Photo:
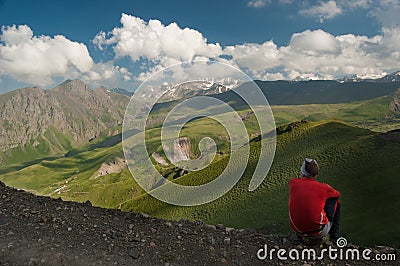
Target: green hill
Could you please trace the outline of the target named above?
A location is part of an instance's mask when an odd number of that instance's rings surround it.
[[[119,207],[123,210],[149,213],[154,216],[171,219],[200,219],[212,224],[221,224],[241,228],[263,228],[267,231],[282,234],[290,232],[287,211],[288,192],[287,181],[299,175],[299,167],[304,157],[311,157],[317,159],[321,168],[319,180],[330,184],[342,192],[342,234],[352,242],[366,245],[381,244],[399,246],[398,235],[400,228],[397,222],[399,218],[400,197],[396,188],[399,184],[400,158],[400,133],[392,132],[390,136],[360,128],[335,120],[329,120],[321,122],[298,122],[278,127],[277,150],[271,170],[260,187],[252,193],[247,191],[249,181],[257,160],[257,156],[261,140],[255,139],[251,143],[251,157],[244,175],[237,185],[220,199],[204,205],[192,207],[181,207],[169,205],[159,201],[146,194],[138,187],[127,168],[122,168],[118,171],[98,176],[99,169],[107,165],[117,165],[122,156],[121,145],[92,147],[85,150],[78,151],[65,158],[51,158],[15,171],[2,170],[3,174],[0,179],[10,186],[27,189],[42,195],[50,195],[68,200],[83,201],[90,200],[94,205],[115,208]],[[174,181],[186,185],[194,185],[210,181],[223,169],[229,158],[222,156],[204,170],[188,173]],[[171,173],[178,170],[170,167]]]
[[[382,135],[348,125],[338,121],[329,121],[318,123],[299,122],[279,129],[277,152],[270,172],[259,189],[253,192],[247,192],[248,183],[256,163],[256,156],[252,156],[245,174],[235,188],[219,199],[206,205],[191,207],[183,207],[171,206],[161,202],[147,195],[143,195],[123,204],[121,209],[129,211],[147,212],[157,217],[178,219],[182,218],[193,219],[201,219],[213,224],[221,223],[225,225],[241,228],[264,228],[269,231],[284,233],[289,231],[287,210],[288,194],[287,180],[299,176],[299,167],[304,157],[311,157],[317,159],[321,168],[319,180],[331,184],[342,192],[342,234],[353,242],[363,244],[382,244],[399,246],[397,235],[400,229],[397,221],[400,217],[397,210],[400,206],[400,196],[395,188],[399,183],[400,157],[400,143],[393,140],[384,139]],[[224,160],[213,165],[199,173],[190,173],[176,181],[183,184],[190,185],[201,183],[220,171],[220,167]],[[252,152],[256,152],[259,142],[252,142]]]

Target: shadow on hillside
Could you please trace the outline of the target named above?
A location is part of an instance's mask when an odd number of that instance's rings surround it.
[[[52,161],[60,158],[63,156],[50,156],[52,157],[47,157],[35,159],[30,161],[22,162],[18,164],[15,164],[10,166],[6,166],[2,168],[0,168],[0,175],[7,174],[9,173],[18,171],[22,169],[42,162],[43,161]]]
[[[80,148],[74,149],[69,151],[63,155],[54,156],[50,156],[34,159],[29,161],[21,162],[20,163],[7,166],[0,167],[0,175],[2,175],[18,171],[22,169],[33,165],[38,164],[44,161],[53,161],[65,157],[70,157],[74,155],[78,155],[80,153],[93,150],[97,148],[103,148],[110,147],[114,146],[122,141],[122,133],[106,138],[98,142],[89,144],[89,145]],[[133,130],[126,133],[128,137],[132,136],[138,132]]]
[[[91,151],[98,148],[105,148],[112,147],[116,145],[122,141],[122,133],[119,133],[119,134],[106,138],[98,142],[94,143],[92,143],[82,148],[79,148],[71,150],[64,154],[64,157],[70,157],[74,155],[76,155],[83,152]],[[136,130],[130,130],[125,132],[126,137],[130,137],[134,135],[139,132]]]

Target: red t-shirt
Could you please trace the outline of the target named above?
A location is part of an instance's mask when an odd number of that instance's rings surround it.
[[[325,203],[328,198],[340,198],[340,192],[334,189],[328,184],[318,182],[313,178],[304,177],[302,178],[297,178],[289,180],[289,188],[290,192],[289,203],[289,213],[291,228],[298,233],[305,235],[318,235],[323,226],[328,223],[328,219],[324,210]]]

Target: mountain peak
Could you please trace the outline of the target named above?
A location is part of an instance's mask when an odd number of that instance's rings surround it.
[[[68,79],[63,82],[59,85],[52,89],[52,90],[64,93],[67,93],[79,96],[86,96],[93,93],[93,90],[86,84],[82,81],[78,79],[74,79],[72,80]]]
[[[294,82],[307,81],[309,81],[312,79],[309,77],[307,77],[305,76],[300,75],[290,81]]]
[[[60,86],[65,87],[65,86],[78,85],[87,85],[84,82],[78,79],[68,79],[64,81],[59,85],[56,87]]]

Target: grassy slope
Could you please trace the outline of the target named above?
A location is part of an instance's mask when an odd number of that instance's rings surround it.
[[[191,207],[182,207],[172,206],[161,202],[147,195],[143,195],[122,205],[122,210],[129,210],[147,212],[158,217],[178,219],[182,218],[193,219],[202,219],[210,223],[222,223],[228,226],[265,228],[280,233],[286,233],[290,230],[288,226],[287,206],[288,194],[287,181],[298,175],[299,165],[304,157],[312,157],[318,160],[321,166],[320,180],[331,184],[342,192],[342,210],[343,214],[342,223],[343,235],[354,242],[364,244],[382,244],[399,245],[397,237],[400,227],[397,222],[399,215],[396,210],[400,207],[400,196],[394,188],[398,181],[398,172],[400,168],[400,144],[387,142],[378,135],[367,130],[356,128],[337,121],[327,123],[313,123],[299,124],[297,128],[282,134],[278,138],[278,148],[272,169],[260,188],[253,192],[248,192],[247,187],[251,174],[256,162],[256,156],[252,157],[245,174],[235,188],[219,199],[206,205]],[[225,164],[224,160],[200,172],[188,174],[177,181],[187,185],[203,183],[221,170],[221,165]],[[259,143],[252,143],[253,155],[255,154]]]
[[[11,149],[4,152],[0,151],[0,156],[3,160],[3,163],[8,164],[8,165],[18,163],[25,162],[36,159],[44,157],[44,156],[61,154],[63,152],[72,148],[70,137],[66,135],[61,133],[53,127],[52,127],[44,133],[43,136],[39,136],[28,144]]]
[[[127,168],[122,171],[123,172],[110,174],[96,178],[94,176],[103,163],[114,163],[116,158],[123,158],[122,146],[120,142],[121,138],[121,134],[111,137],[102,136],[97,141],[80,148],[74,149],[62,156],[47,157],[9,165],[0,169],[0,179],[12,187],[28,190],[40,195],[49,195],[53,197],[61,197],[66,200],[83,201],[89,200],[95,205],[103,207],[117,208],[121,202],[131,198],[143,192],[138,187]],[[55,191],[65,186],[60,192]]]
[[[34,140],[31,140],[29,144],[24,145],[5,151],[0,151],[0,156],[2,163],[0,170],[0,174],[2,172],[1,168],[7,168],[11,165],[22,164],[20,165],[28,164],[32,161],[37,161],[47,156],[52,157],[61,157],[68,151],[81,150],[85,150],[104,141],[114,134],[115,131],[121,132],[121,126],[116,126],[110,127],[102,132],[92,143],[78,147],[72,144],[72,136],[62,133],[51,125],[48,130],[43,135],[39,136]]]

